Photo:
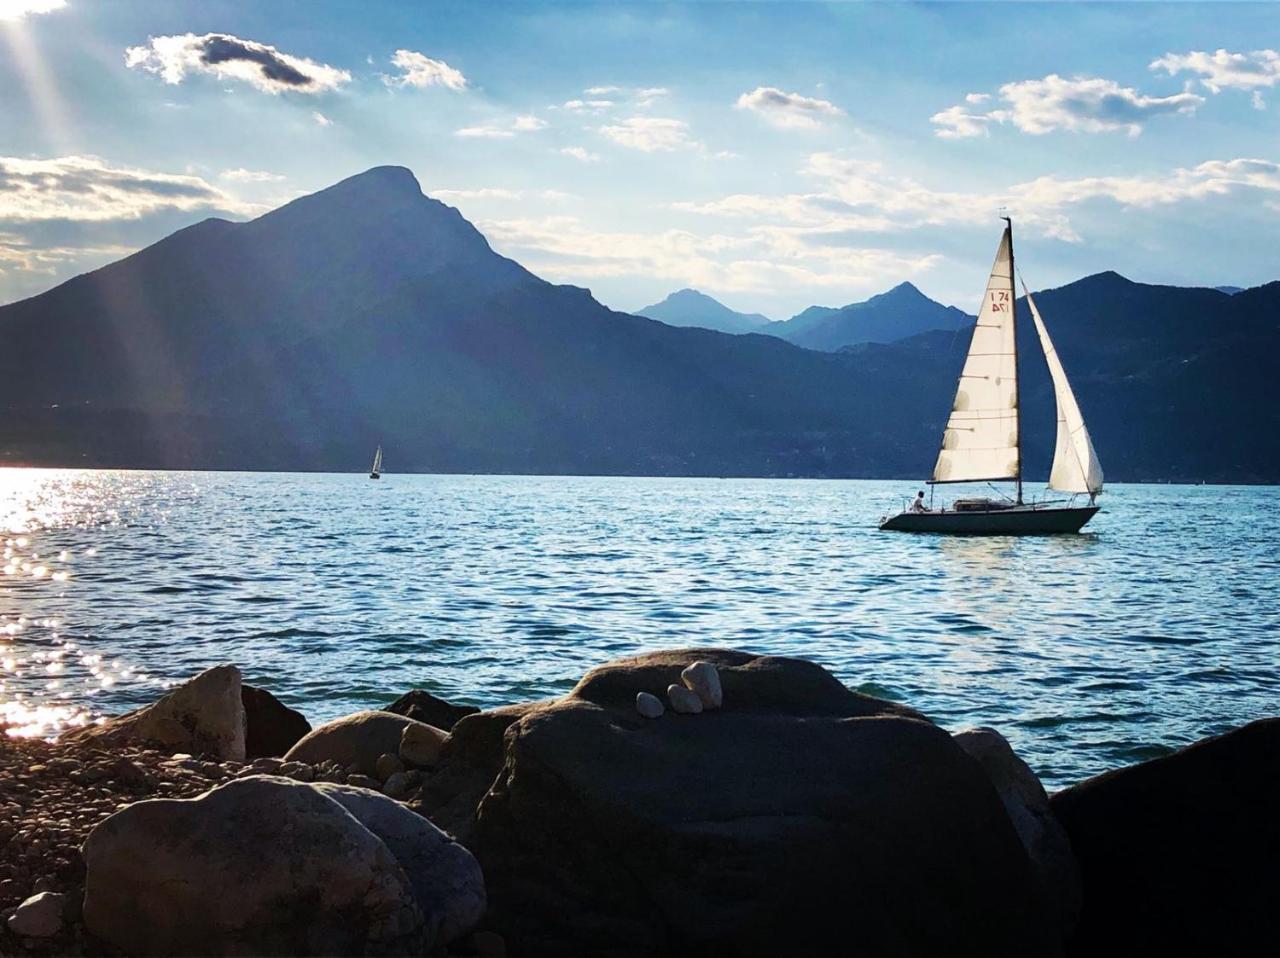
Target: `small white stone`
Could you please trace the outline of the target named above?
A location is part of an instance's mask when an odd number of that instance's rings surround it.
[[[699,660],[691,664],[682,671],[681,678],[685,686],[697,694],[704,708],[715,709],[722,705],[723,698],[722,687],[716,667],[708,662]]]
[[[653,719],[661,717],[666,710],[660,699],[651,693],[642,691],[637,694],[635,704],[637,712],[643,717]]]
[[[51,892],[43,892],[25,900],[8,920],[8,927],[11,932],[21,937],[38,938],[46,938],[56,936],[62,929],[66,900],[63,894]]]
[[[683,685],[671,684],[667,690],[667,695],[673,711],[682,714],[700,714],[703,710],[702,702],[696,693]]]

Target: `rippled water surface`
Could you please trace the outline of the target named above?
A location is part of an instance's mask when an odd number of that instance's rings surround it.
[[[1280,516],[1274,488],[1123,486],[1109,488],[1088,534],[1067,537],[970,539],[879,533],[874,522],[913,490],[903,482],[422,476],[178,473],[6,470],[0,472],[0,522],[5,562],[0,579],[0,717],[32,735],[150,701],[163,684],[227,660],[315,720],[386,702],[413,686],[453,699],[490,706],[562,692],[593,664],[649,648],[715,644],[815,659],[854,688],[912,704],[951,729],[986,723],[1001,729],[1051,786],[1060,785],[1280,710],[1279,605],[1276,594]]]

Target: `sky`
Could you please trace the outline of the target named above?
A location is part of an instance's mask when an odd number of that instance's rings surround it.
[[[237,3],[208,0],[0,0],[0,304],[28,297],[212,215],[243,220],[376,165],[406,165],[428,194],[460,209],[501,251],[550,281],[588,287],[607,306],[634,311],[682,287],[698,288],[736,309],[784,318],[808,306],[849,304],[908,280],[938,300],[974,311],[1007,213],[1014,218],[1018,264],[1032,289],[1053,287],[1108,268],[1151,284],[1251,286],[1280,278],[1280,4],[1146,4],[496,3],[307,2]]]

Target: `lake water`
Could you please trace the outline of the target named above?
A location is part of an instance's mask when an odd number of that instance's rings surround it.
[[[231,662],[314,721],[387,702],[412,687],[425,687],[451,700],[490,706],[562,693],[594,664],[651,648],[715,645],[816,659],[851,687],[910,704],[952,730],[981,723],[998,727],[1052,788],[1280,711],[1280,608],[1275,587],[1280,566],[1280,503],[1270,487],[1110,486],[1086,535],[1046,538],[970,539],[879,533],[875,521],[915,490],[911,482],[430,476],[186,473],[0,470],[0,522],[5,562],[0,581],[0,717],[35,735],[148,702],[166,685],[212,664]]]

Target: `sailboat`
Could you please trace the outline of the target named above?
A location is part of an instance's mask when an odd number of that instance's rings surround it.
[[[1103,488],[1103,472],[1079,407],[1042,318],[1028,289],[1023,285],[1027,305],[1050,372],[1057,406],[1057,440],[1049,481],[1050,488],[1073,495],[1069,501],[1024,502],[1017,342],[1016,337],[1017,301],[1011,219],[1004,217],[1006,226],[999,245],[930,484],[1015,481],[1016,499],[959,498],[938,510],[925,506],[922,493],[910,507],[881,521],[881,530],[962,534],[1041,534],[1078,532],[1099,510],[1095,499]],[[1088,493],[1088,505],[1075,505],[1075,495]]]
[[[376,450],[369,478],[372,479],[379,479],[382,471],[382,447],[379,445]]]

